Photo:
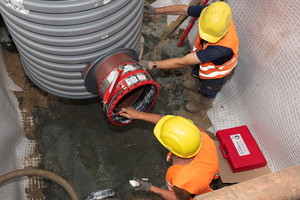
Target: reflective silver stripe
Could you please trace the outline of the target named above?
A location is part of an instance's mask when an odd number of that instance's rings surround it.
[[[221,70],[225,67],[232,64],[236,59],[236,55],[233,60],[232,58],[232,61],[229,63],[218,68],[217,68],[213,65],[209,65],[205,67],[201,66],[201,63],[200,65],[200,69],[203,71],[208,71],[210,69],[216,69]]]
[[[197,46],[197,49],[194,45],[193,50],[194,51],[195,51],[199,48]]]
[[[201,66],[201,63],[200,65],[200,69],[203,71],[208,71],[210,69],[218,69],[213,65],[209,65],[206,67]]]
[[[223,75],[227,73],[233,69],[235,67],[237,63],[235,63],[235,65],[231,68],[229,70],[223,71],[216,71],[209,74],[204,74],[199,71],[199,76],[213,78],[211,77],[215,77],[219,75]]]
[[[169,190],[173,191],[173,187],[166,179],[166,183],[168,184],[166,184]]]
[[[225,67],[232,64],[236,59],[236,55],[233,60],[229,63],[223,66],[218,68],[220,70],[221,70]],[[235,65],[236,65],[236,64],[235,63]]]

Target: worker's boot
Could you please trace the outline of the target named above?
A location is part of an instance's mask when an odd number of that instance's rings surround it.
[[[200,79],[196,78],[194,79],[196,80],[188,80],[182,83],[183,87],[187,89],[188,90],[198,93],[199,91],[199,86],[201,82]]]
[[[208,109],[212,107],[212,104],[215,98],[210,98],[203,96],[205,95],[200,94],[199,101],[191,101],[186,104],[186,107],[187,111],[192,112],[197,112],[203,109]]]

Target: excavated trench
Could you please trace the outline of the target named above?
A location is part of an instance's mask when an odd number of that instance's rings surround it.
[[[58,97],[44,91],[39,88],[27,77],[25,72],[22,68],[18,54],[11,54],[4,49],[4,61],[9,75],[15,83],[24,89],[24,93],[16,93],[20,109],[26,108],[33,118],[34,126],[24,124],[26,134],[29,139],[37,141],[37,152],[42,157],[38,168],[50,171],[66,179],[74,188],[80,198],[89,193],[96,191],[110,188],[116,190],[116,197],[123,199],[160,199],[157,195],[145,192],[135,192],[127,182],[134,177],[147,177],[152,184],[161,187],[165,186],[165,175],[168,166],[164,159],[168,151],[157,141],[152,132],[154,125],[143,121],[135,121],[128,125],[119,126],[111,123],[105,114],[99,97],[88,99],[74,99]],[[158,113],[164,115],[168,114],[179,115],[189,118],[197,124],[202,124],[206,129],[211,126],[205,111],[193,114],[184,111],[184,105],[190,99],[197,98],[197,95],[185,91],[180,83],[184,79],[188,78],[191,70],[188,66],[184,68],[169,71],[159,70],[150,73],[153,79],[159,86],[159,93],[157,99],[148,112]],[[143,59],[165,59],[173,57],[181,57],[191,50],[187,40],[180,48],[176,47],[179,38],[174,37],[165,41],[161,41],[160,35],[167,25],[165,16],[144,16],[141,31],[144,38]],[[70,199],[69,194],[61,187],[48,179],[43,179],[42,192],[48,199]]]

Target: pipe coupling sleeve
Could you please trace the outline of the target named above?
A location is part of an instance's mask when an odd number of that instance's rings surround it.
[[[115,84],[116,86],[112,89],[113,91],[111,100],[108,102],[103,102],[103,107],[104,111],[108,117],[111,122],[118,125],[124,125],[132,122],[133,120],[127,118],[120,115],[119,114],[120,109],[124,107],[129,107],[131,106],[137,110],[145,112],[150,108],[156,99],[158,94],[159,88],[156,82],[153,81],[149,73],[142,69],[143,68],[137,64],[139,63],[125,63],[124,66],[124,70],[122,74],[119,82]],[[116,75],[118,68],[116,68],[107,76],[106,76],[99,86],[99,94],[101,98],[109,91],[108,87],[112,84]]]
[[[142,66],[138,62],[138,54],[134,49],[123,48],[112,51],[101,57],[93,63],[89,65],[83,74],[87,90],[92,93],[98,93],[102,100],[104,113],[106,114],[111,122],[118,125],[123,125],[131,123],[133,120],[127,118],[120,115],[119,111],[123,108],[128,107],[132,107],[139,111],[146,112],[153,104],[158,96],[159,88],[157,83],[155,82],[147,71],[143,70]]]

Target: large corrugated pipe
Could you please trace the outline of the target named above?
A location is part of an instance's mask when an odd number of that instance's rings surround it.
[[[76,0],[69,1],[65,0],[48,1],[32,0],[0,0],[0,6],[1,14],[18,49],[23,67],[29,78],[40,88],[54,95],[66,98],[79,99],[84,99],[98,96],[98,94],[87,90],[82,73],[86,70],[88,65],[93,63],[104,55],[117,49],[124,48],[129,48],[139,52],[139,46],[143,14],[143,8],[144,0],[90,0],[88,1]]]
[[[193,199],[197,200],[236,200],[238,199],[243,200],[247,199],[248,200],[296,200],[300,199],[300,164],[292,167],[279,171],[262,176],[246,181],[233,185],[219,189],[215,191],[198,196]]]

